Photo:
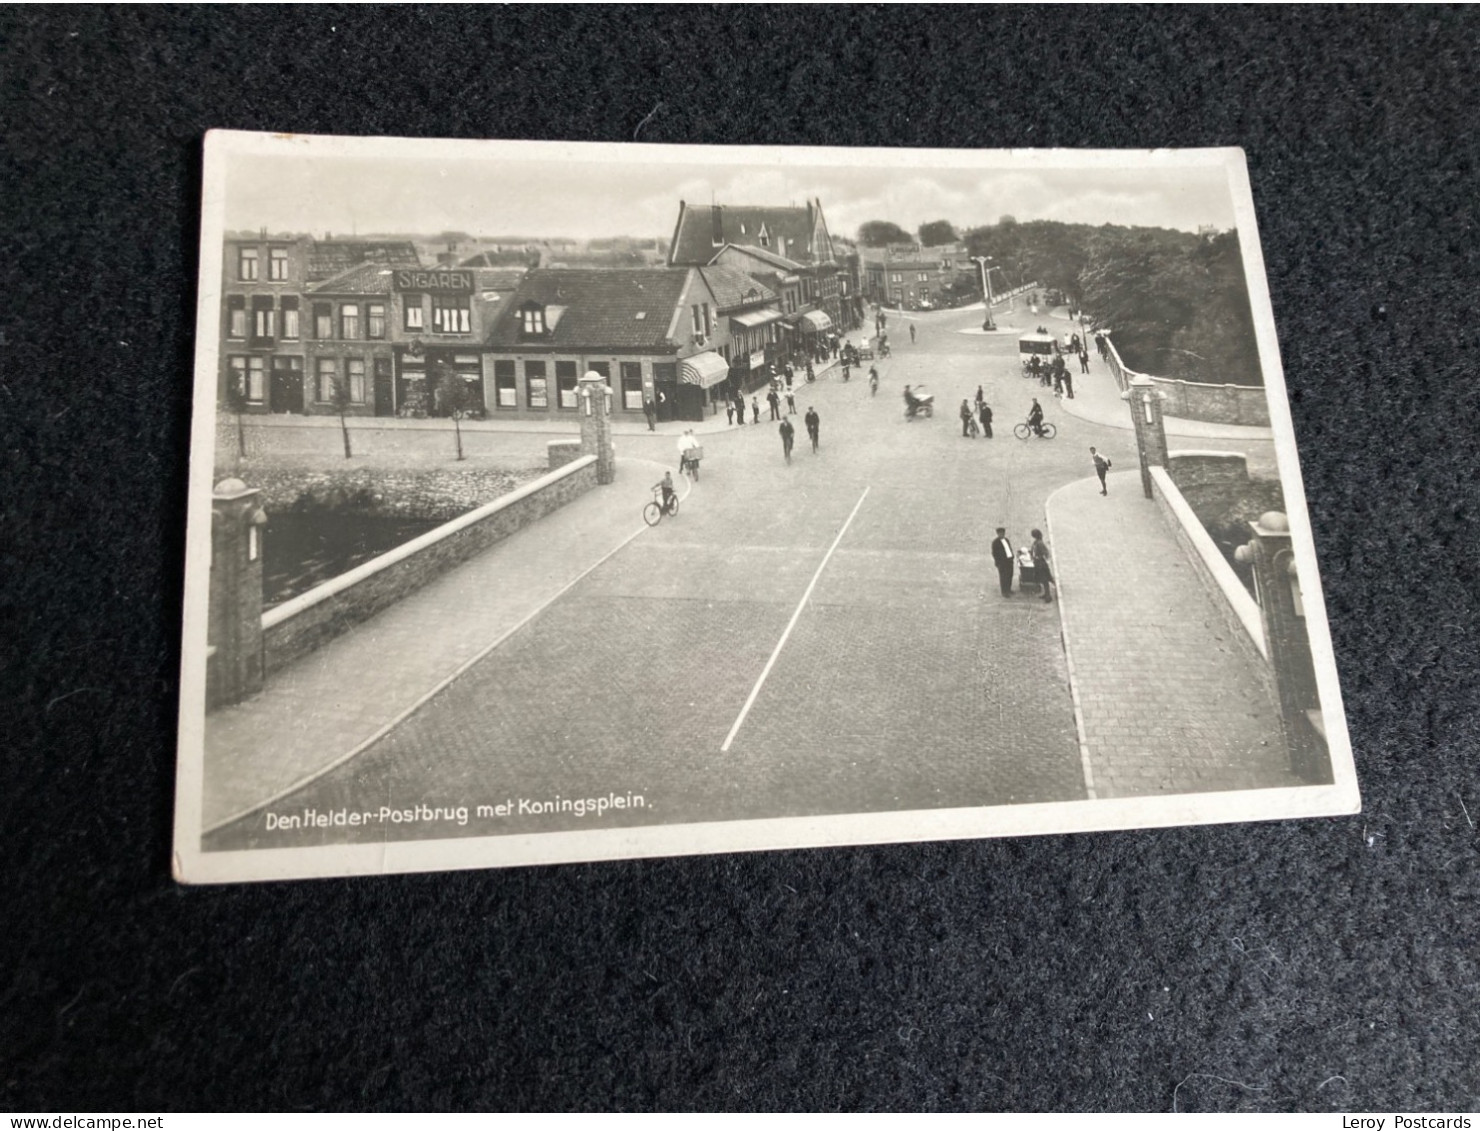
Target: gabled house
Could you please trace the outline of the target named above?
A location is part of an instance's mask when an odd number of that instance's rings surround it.
[[[780,269],[796,277],[795,309],[787,310],[786,283],[777,292],[799,337],[796,345],[801,352],[811,352],[834,330],[846,330],[855,325],[854,306],[848,288],[848,274],[838,261],[820,200],[808,200],[804,206],[755,207],[727,204],[693,207],[681,200],[667,259],[673,265],[735,264],[733,255],[723,258],[726,249],[742,249],[753,259],[775,258],[787,265]],[[808,319],[805,315],[814,310],[824,317]],[[771,268],[757,268],[766,273],[777,268],[773,261]]]
[[[733,393],[746,393],[767,381],[766,366],[781,357],[780,341],[783,313],[778,293],[757,275],[749,274],[741,267],[721,261],[699,269],[714,296],[718,318],[728,324],[728,343],[720,350],[730,364],[730,382]],[[763,265],[761,260],[743,258],[737,255],[732,258],[758,268]]]
[[[531,270],[522,278],[490,328],[483,345],[486,366],[493,378],[487,401],[489,413],[555,418],[578,411],[577,381],[588,370],[602,374],[615,391],[614,413],[642,417],[645,400],[652,400],[659,419],[700,420],[720,402],[729,370],[723,352],[729,349],[729,329],[718,316],[715,296],[698,268],[657,268],[618,269],[542,268]]]

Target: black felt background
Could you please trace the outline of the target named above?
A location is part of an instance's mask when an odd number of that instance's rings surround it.
[[[1477,1027],[1480,778],[1476,758],[1476,176],[1479,71],[1474,10],[963,8],[479,9],[11,9],[0,15],[0,272],[4,720],[0,815],[0,1106],[49,1109],[516,1107],[554,1108],[1457,1109],[1480,1103]],[[425,136],[631,139],[653,142],[962,146],[1245,146],[1366,808],[1352,819],[188,890],[168,878],[201,134],[210,127]]]

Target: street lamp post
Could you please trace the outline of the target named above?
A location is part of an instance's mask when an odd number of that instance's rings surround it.
[[[983,331],[995,331],[996,327],[992,317],[992,310],[993,300],[990,283],[988,263],[992,262],[992,257],[986,257],[972,256],[972,261],[978,264],[981,272],[985,307],[985,315],[983,325]]]

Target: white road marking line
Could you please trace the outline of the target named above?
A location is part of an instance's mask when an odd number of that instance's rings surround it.
[[[721,752],[727,752],[753,705],[830,559],[852,522],[871,488],[867,486],[821,562],[763,670],[754,686],[721,747]]]

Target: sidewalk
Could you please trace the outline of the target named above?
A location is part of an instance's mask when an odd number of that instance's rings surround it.
[[[203,829],[208,831],[292,789],[352,756],[421,704],[470,663],[497,645],[583,575],[646,529],[640,512],[663,468],[646,460],[619,459],[616,483],[595,488],[293,664],[270,676],[263,691],[249,701],[208,714],[205,723]],[[680,480],[681,495],[690,487],[687,478]]]
[[[569,414],[562,419],[514,418],[460,421],[462,433],[546,434],[553,436],[580,435],[580,421],[575,415]],[[690,429],[700,435],[726,431],[732,428],[721,406],[719,413],[706,415],[702,421],[680,420],[657,422],[651,430],[643,418],[614,416],[611,429],[614,435],[638,436],[655,434],[677,436]],[[351,432],[392,431],[429,431],[450,434],[452,427],[450,420],[437,418],[368,417],[357,416],[350,419]],[[253,414],[244,416],[246,427],[329,429],[340,429],[339,417],[333,415]],[[838,359],[830,358],[822,366],[813,368],[817,379],[841,367]],[[751,395],[757,396],[764,419],[769,416],[764,388],[746,396],[747,406]],[[806,386],[804,365],[794,373],[794,394]],[[235,419],[223,411],[217,415],[217,426],[235,428]]]
[[[1066,357],[1072,379],[1074,398],[1059,398],[1058,405],[1065,413],[1096,424],[1130,430],[1134,427],[1127,404],[1120,397],[1120,390],[1108,365],[1096,352],[1090,352],[1090,373],[1080,373],[1078,360]],[[1272,428],[1217,424],[1164,415],[1166,436],[1190,439],[1219,439],[1240,441],[1273,440]],[[1043,322],[1061,340],[1066,328],[1073,326],[1062,313],[1055,311],[1049,317],[1061,325]],[[1052,396],[1051,388],[1044,391]]]
[[[1048,539],[1060,588],[1060,611],[1083,753],[1098,798],[1297,786],[1303,783],[1289,769],[1272,687],[1230,635],[1224,619],[1152,502],[1144,497],[1137,471],[1109,475],[1109,495],[1102,498],[1096,478],[1070,483],[1049,497],[1047,504]]]

